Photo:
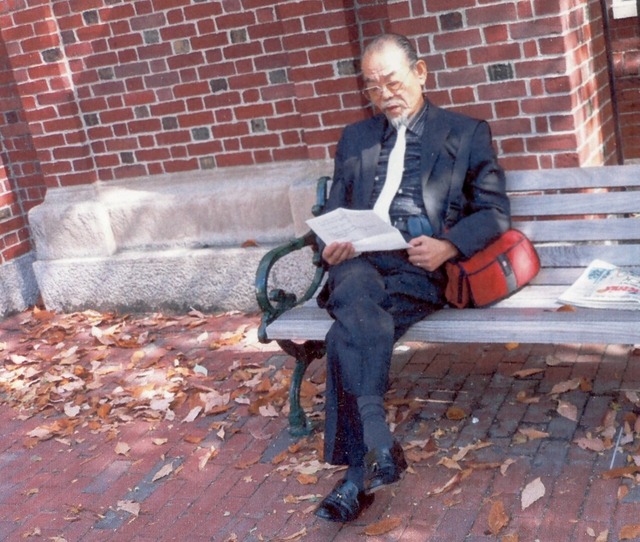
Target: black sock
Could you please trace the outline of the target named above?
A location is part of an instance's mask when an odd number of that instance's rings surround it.
[[[386,414],[382,396],[363,396],[357,398],[358,407],[363,427],[363,434],[364,442],[368,450],[378,447],[386,447],[391,448],[394,441],[386,421]]]
[[[349,466],[346,472],[345,476],[345,480],[351,481],[353,483],[357,486],[359,491],[364,491],[365,487],[364,485],[365,471],[366,469],[363,467],[359,467]]]

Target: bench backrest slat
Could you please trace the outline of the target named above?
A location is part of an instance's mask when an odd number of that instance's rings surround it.
[[[586,267],[595,259],[603,260],[614,265],[621,266],[637,266],[640,261],[640,245],[606,245],[598,244],[596,245],[537,245],[536,249],[543,267]]]
[[[613,192],[583,193],[567,194],[518,196],[510,197],[512,216],[549,216],[568,215],[611,214],[640,213],[640,191],[632,191],[626,192]]]
[[[570,220],[517,221],[513,223],[514,227],[522,232],[534,242],[563,242],[606,241],[637,241],[640,237],[640,219],[614,219]]]
[[[640,187],[640,165],[619,166],[572,168],[519,171],[510,171],[506,173],[507,191],[529,191],[598,188],[631,187]]]
[[[542,268],[536,277],[532,280],[531,284],[536,285],[572,285],[579,277],[583,273],[584,269],[580,267],[570,268]],[[626,268],[630,271],[640,274],[640,267],[631,266]]]

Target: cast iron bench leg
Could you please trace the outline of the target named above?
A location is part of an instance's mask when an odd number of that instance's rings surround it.
[[[300,402],[300,393],[302,382],[306,369],[313,360],[322,358],[325,354],[325,345],[323,341],[307,341],[301,344],[295,343],[289,340],[278,340],[276,341],[283,351],[295,358],[296,364],[291,380],[289,396],[290,402],[289,425],[289,431],[292,436],[304,436],[310,434],[313,429],[313,425],[308,421]]]

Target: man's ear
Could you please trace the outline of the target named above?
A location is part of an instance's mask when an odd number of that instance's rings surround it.
[[[418,79],[423,86],[426,82],[428,72],[426,62],[423,60],[418,60],[415,65],[415,69]]]

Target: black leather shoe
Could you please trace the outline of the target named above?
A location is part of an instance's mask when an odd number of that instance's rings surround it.
[[[315,516],[334,522],[349,522],[355,520],[360,514],[364,510],[372,504],[374,499],[374,495],[368,495],[363,491],[359,491],[357,487],[353,482],[346,480],[341,480],[332,491],[320,504],[318,508],[315,512]]]
[[[375,448],[371,449],[365,456],[365,466],[367,470],[365,477],[365,483],[368,486],[367,493],[372,493],[383,487],[396,482],[400,480],[403,472],[406,470],[407,466],[403,450],[399,443],[395,440],[392,448],[385,447]]]

